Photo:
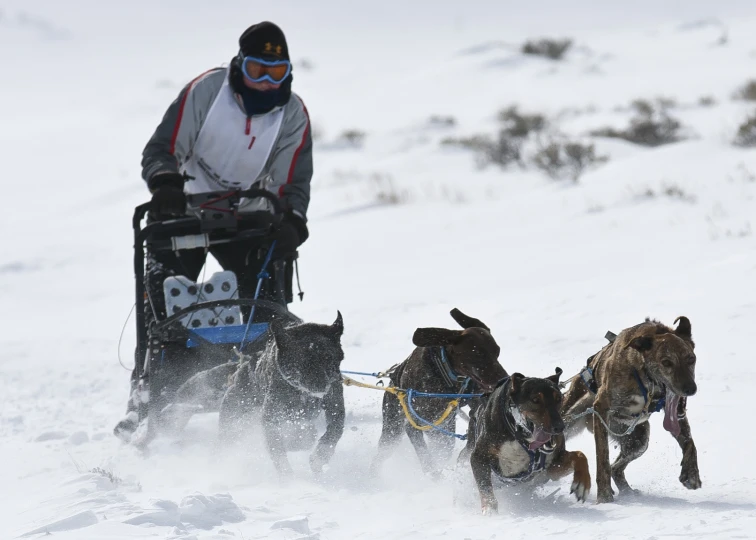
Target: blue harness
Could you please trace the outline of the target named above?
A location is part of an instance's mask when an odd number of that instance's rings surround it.
[[[448,388],[456,388],[461,383],[464,390],[470,383],[470,378],[459,375],[453,370],[449,362],[445,347],[442,346],[438,355],[433,355],[433,361],[438,371],[441,375],[445,383]]]

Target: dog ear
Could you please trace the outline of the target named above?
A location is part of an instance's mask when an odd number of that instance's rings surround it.
[[[475,327],[479,328],[483,328],[490,331],[490,328],[484,323],[478,319],[470,317],[463,313],[459,309],[455,308],[451,310],[450,314],[454,319],[461,327],[466,329]]]
[[[628,344],[626,348],[632,348],[642,353],[649,351],[653,346],[653,337],[649,336],[639,336],[631,340]]]
[[[269,325],[270,330],[279,349],[283,348],[289,343],[289,338],[286,334],[283,324],[277,319],[272,319]]]
[[[337,317],[333,324],[329,327],[335,337],[338,339],[343,335],[344,327],[342,314],[337,309]]]
[[[419,347],[433,347],[450,345],[456,342],[462,334],[462,331],[439,328],[417,328],[412,337],[413,344]]]
[[[680,316],[674,321],[677,326],[674,333],[683,338],[688,339],[692,339],[692,332],[691,323],[689,319],[684,316]]]
[[[519,392],[521,386],[525,376],[518,372],[512,374],[510,378],[511,382],[510,390],[510,394],[513,395]]]
[[[556,367],[555,370],[555,375],[550,376],[546,378],[546,379],[551,381],[558,385],[559,383],[559,379],[563,371],[560,367]]]

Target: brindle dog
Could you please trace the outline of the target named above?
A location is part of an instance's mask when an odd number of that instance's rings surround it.
[[[697,453],[686,414],[686,398],[696,393],[695,370],[696,359],[689,318],[681,316],[674,323],[679,323],[674,330],[659,322],[647,319],[644,323],[625,329],[600,351],[589,359],[581,377],[575,379],[566,395],[561,411],[567,421],[570,436],[586,428],[594,432],[597,457],[597,502],[613,502],[612,477],[620,492],[633,492],[625,478],[625,468],[647,450],[650,432],[649,419],[651,413],[664,408],[664,428],[674,436],[683,452],[679,480],[687,489],[698,489],[702,486],[697,461]],[[620,442],[620,454],[610,467],[608,439],[610,435]],[[577,418],[591,407],[595,414]],[[609,431],[601,420],[608,424]]]
[[[391,386],[431,393],[475,393],[492,390],[500,379],[506,376],[506,372],[498,361],[500,350],[489,329],[482,321],[468,316],[455,308],[449,313],[464,330],[454,330],[439,328],[418,328],[413,335],[413,344],[418,347],[390,374]],[[383,424],[378,453],[372,464],[372,469],[375,473],[400,440],[403,427],[414,447],[424,472],[433,475],[439,475],[436,465],[424,438],[423,432],[408,423],[398,397],[386,392],[383,401]],[[449,400],[432,398],[414,400],[413,407],[419,416],[433,422],[443,415]],[[440,427],[452,433],[456,427],[456,409]],[[461,403],[460,407],[466,404],[473,408],[477,405],[478,399],[474,398]],[[454,439],[444,435],[453,445]]]
[[[229,441],[244,430],[254,412],[260,410],[267,446],[277,470],[285,476],[292,472],[286,454],[287,450],[306,449],[315,444],[316,432],[314,422],[321,412],[325,412],[326,428],[310,458],[310,467],[318,475],[334,453],[335,447],[343,434],[345,415],[342,379],[340,368],[344,355],[340,340],[344,329],[342,316],[339,312],[336,321],[331,325],[305,323],[285,328],[276,320],[270,323],[271,338],[255,367],[253,359],[242,363],[232,378],[221,405],[220,416],[221,441]],[[293,437],[287,437],[287,431],[293,431]]]
[[[498,512],[498,504],[493,489],[492,472],[505,482],[527,482],[534,486],[549,480],[559,479],[573,471],[571,490],[579,501],[585,501],[592,485],[586,456],[580,451],[566,452],[563,421],[559,411],[562,395],[558,385],[561,369],[556,367],[556,374],[546,378],[532,378],[516,373],[503,380],[471,417],[468,427],[467,445],[458,458],[458,466],[469,460],[480,495],[483,514]]]

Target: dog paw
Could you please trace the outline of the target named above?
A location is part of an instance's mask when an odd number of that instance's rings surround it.
[[[590,480],[586,483],[575,478],[571,485],[570,494],[574,494],[578,502],[585,502],[588,494],[590,490]]]
[[[276,466],[279,478],[282,481],[287,481],[294,477],[292,466],[287,461],[281,462],[276,464]]]
[[[309,460],[310,467],[312,472],[317,475],[323,473],[323,468],[325,464],[322,459],[315,456],[311,456]]]
[[[597,503],[601,504],[602,503],[610,503],[614,502],[614,498],[613,491],[609,490],[605,492],[600,491],[597,495]]]
[[[571,485],[570,493],[575,495],[579,502],[585,502],[588,493],[591,487],[591,479],[587,459],[581,452],[574,452],[573,454],[574,470],[573,481]]]
[[[700,478],[699,472],[697,467],[687,467],[682,469],[679,480],[686,488],[691,490],[700,489],[702,486],[702,482]]]
[[[495,503],[487,502],[482,503],[482,515],[487,516],[492,516],[498,514],[498,505]]]

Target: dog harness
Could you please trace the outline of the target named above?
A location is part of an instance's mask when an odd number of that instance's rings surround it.
[[[459,375],[451,368],[445,348],[443,346],[439,348],[439,355],[433,355],[434,364],[444,380],[445,383],[448,388],[456,388],[459,383],[463,384],[460,393],[467,387],[470,381],[470,378]]]
[[[528,480],[533,476],[546,469],[546,459],[555,449],[551,441],[543,446],[534,450],[530,450],[526,441],[519,437],[517,431],[518,427],[527,432],[532,433],[532,431],[526,424],[518,408],[511,402],[511,398],[507,397],[505,405],[504,417],[508,428],[517,442],[529,456],[529,464],[527,469],[516,476],[506,477],[496,471],[496,476],[504,482],[520,482]],[[498,382],[497,386],[508,385],[511,379],[507,377]],[[510,415],[517,425],[513,426],[510,420]],[[479,422],[476,426],[476,430],[479,429]],[[479,434],[480,433],[476,433],[476,440]]]
[[[619,436],[629,435],[635,428],[643,416],[652,414],[663,410],[666,404],[666,391],[657,401],[650,401],[650,392],[643,382],[638,370],[633,369],[633,375],[638,386],[644,401],[644,408],[641,412],[628,416],[634,420],[624,433],[618,434],[611,431],[606,421],[599,414],[599,418],[612,435]],[[598,391],[598,387],[594,375],[594,370],[589,366],[595,355],[588,358],[586,365],[579,373],[579,376],[591,394],[596,395]],[[617,336],[612,332],[608,331],[605,337],[610,343],[614,342]],[[590,407],[587,411],[578,417],[596,413]],[[678,419],[683,419],[686,415],[686,410],[677,414]],[[653,382],[653,379],[647,374],[648,378]]]

